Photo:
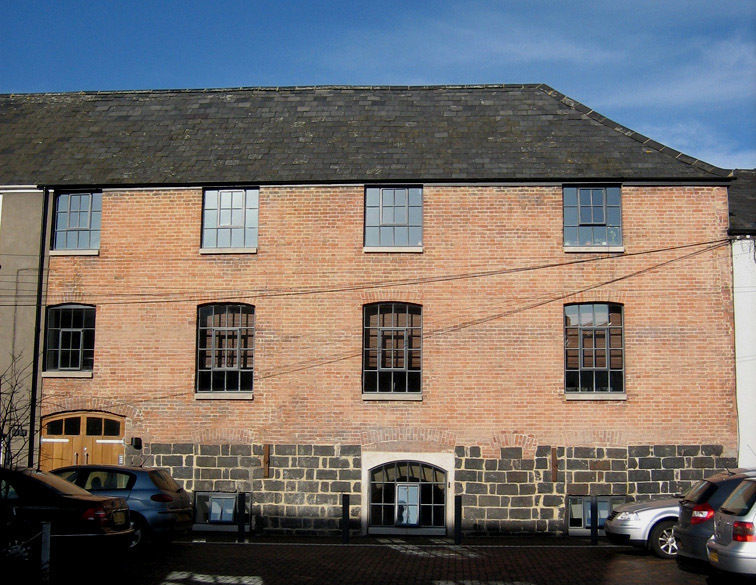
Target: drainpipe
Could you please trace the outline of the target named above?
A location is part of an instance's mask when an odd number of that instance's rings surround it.
[[[39,372],[41,327],[44,280],[44,270],[47,253],[47,222],[50,193],[48,187],[42,187],[44,191],[38,267],[37,289],[35,311],[35,323],[33,349],[32,375],[31,379],[29,435],[27,467],[32,468],[34,464],[34,453],[37,442],[35,438],[36,428],[38,385]]]

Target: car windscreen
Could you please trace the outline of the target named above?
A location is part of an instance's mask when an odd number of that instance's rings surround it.
[[[716,490],[716,486],[707,480],[702,480],[688,491],[683,498],[683,502],[688,502],[694,504],[705,503]]]
[[[150,472],[150,477],[157,488],[165,491],[176,492],[181,489],[175,480],[166,471],[160,470],[155,470]]]
[[[31,478],[44,484],[48,487],[64,495],[90,495],[89,492],[53,474],[37,471],[30,471],[26,473],[27,477]]]
[[[720,509],[724,513],[736,516],[742,516],[749,512],[749,511],[756,501],[756,481],[743,480],[729,496]]]

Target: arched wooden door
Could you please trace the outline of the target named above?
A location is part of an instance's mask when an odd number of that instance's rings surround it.
[[[99,464],[122,464],[124,453],[123,435],[124,429],[123,418],[106,412],[71,412],[45,417],[42,422],[42,432],[39,465],[42,470],[49,470],[68,465]]]

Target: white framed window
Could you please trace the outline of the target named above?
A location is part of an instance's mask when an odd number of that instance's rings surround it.
[[[229,188],[227,189],[205,189],[203,197],[202,248],[206,250],[257,250],[258,240],[259,188]]]
[[[101,217],[102,213],[102,194],[98,192],[90,193],[60,193],[55,196],[53,240],[52,249],[58,251],[99,250],[100,246]]]
[[[367,250],[405,250],[416,251],[422,248],[423,242],[423,189],[418,186],[398,186],[374,187],[365,188],[365,220],[364,245]]]

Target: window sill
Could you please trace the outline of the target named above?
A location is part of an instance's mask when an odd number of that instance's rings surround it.
[[[255,247],[253,248],[200,248],[198,252],[202,255],[225,254],[256,254],[258,249]]]
[[[93,378],[93,371],[83,371],[73,370],[71,371],[59,370],[57,371],[46,371],[41,374],[42,378],[82,378],[86,379],[89,378]]]
[[[565,393],[564,396],[567,401],[626,401],[627,397],[626,393],[612,393],[614,394],[606,393]]]
[[[97,249],[53,249],[55,250],[50,250],[49,255],[52,256],[99,256],[101,250]]]
[[[393,247],[389,247],[363,246],[363,253],[422,253],[424,249],[423,246],[419,246]]]
[[[253,392],[195,392],[194,396],[196,400],[253,400],[254,394]]]
[[[383,393],[363,393],[361,398],[365,401],[422,401],[423,399],[421,393],[402,394],[396,393],[397,394]]]
[[[563,251],[566,253],[624,253],[625,249],[624,246],[563,246]]]

